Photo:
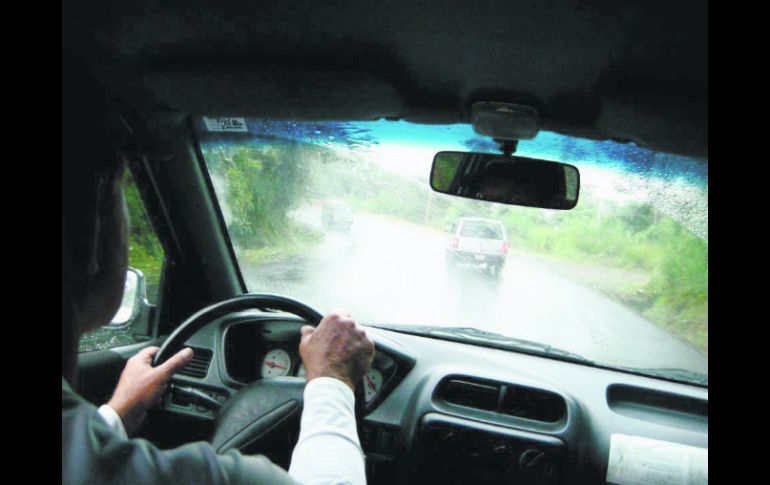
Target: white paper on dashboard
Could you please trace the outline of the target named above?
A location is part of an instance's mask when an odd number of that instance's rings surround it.
[[[609,459],[606,482],[619,485],[683,485],[708,484],[708,449],[628,435],[612,434],[611,439]]]

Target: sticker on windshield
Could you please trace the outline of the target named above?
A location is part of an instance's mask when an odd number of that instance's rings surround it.
[[[238,118],[222,117],[214,118],[202,117],[207,130],[211,132],[249,132],[246,123],[245,118]]]
[[[631,485],[644,484],[657,485],[680,484],[708,484],[708,449],[634,436],[612,434],[606,482],[619,485]]]

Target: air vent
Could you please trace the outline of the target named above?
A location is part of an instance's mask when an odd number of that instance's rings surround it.
[[[496,409],[499,397],[500,389],[500,384],[464,378],[451,378],[443,382],[439,387],[438,396],[448,403],[479,409],[492,411]]]
[[[439,385],[436,396],[444,402],[452,404],[546,423],[557,423],[565,417],[567,412],[567,404],[563,397],[553,392],[517,385],[465,376],[455,376],[446,377]]]
[[[506,385],[503,397],[498,412],[522,418],[544,422],[552,423],[561,420],[564,416],[566,412],[566,402],[562,397],[554,393],[520,386]]]
[[[672,426],[704,433],[708,433],[708,399],[670,393],[654,389],[650,389],[620,384],[614,384],[607,389],[607,403],[614,412],[629,417],[666,426]]]
[[[192,359],[183,369],[178,372],[178,374],[196,378],[202,378],[206,376],[212,356],[212,351],[207,349],[192,348],[194,355]]]

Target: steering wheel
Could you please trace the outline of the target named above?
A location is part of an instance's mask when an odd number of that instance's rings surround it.
[[[303,405],[305,378],[288,377],[264,378],[247,385],[232,396],[219,411],[211,441],[217,452],[222,453],[234,448],[256,450],[265,449],[266,439],[278,430],[298,429]],[[316,326],[321,322],[322,314],[308,305],[286,297],[267,294],[247,294],[216,303],[200,310],[185,321],[169,336],[155,356],[153,366],[159,365],[183,348],[184,344],[194,333],[217,318],[235,312],[250,309],[274,309],[293,314]],[[363,385],[359,383],[356,389],[356,415],[360,431],[364,402]]]

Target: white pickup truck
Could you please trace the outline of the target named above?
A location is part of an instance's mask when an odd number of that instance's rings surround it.
[[[461,264],[479,266],[484,266],[491,277],[499,277],[505,262],[509,246],[504,226],[499,220],[466,217],[460,219],[451,226],[450,231],[451,238],[447,247],[445,260],[449,269]]]

